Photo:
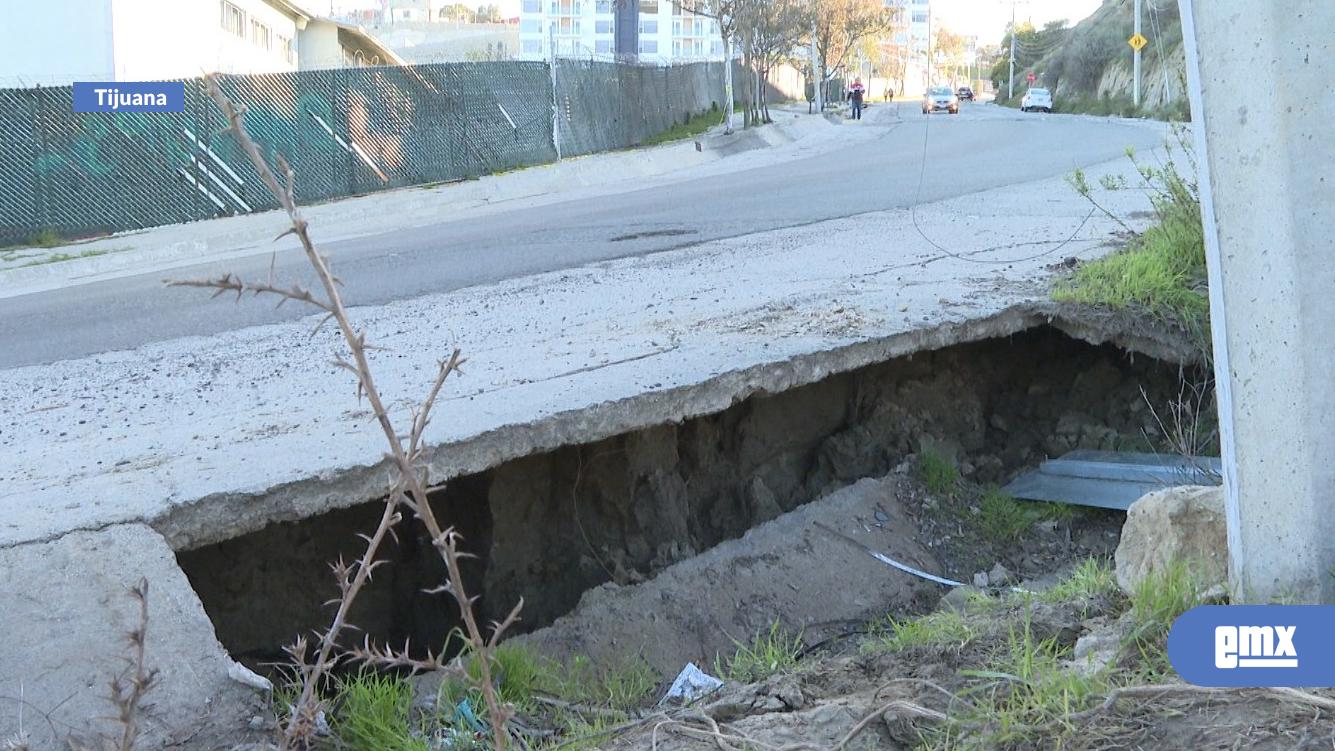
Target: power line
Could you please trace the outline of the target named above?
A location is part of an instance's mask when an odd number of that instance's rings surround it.
[[[1054,254],[1072,243],[1095,215],[1097,209],[1091,208],[1070,236],[1055,246],[1044,251],[1024,257],[1002,260],[981,259],[970,257],[1008,248],[1015,245],[996,245],[963,254],[950,250],[938,243],[926,234],[918,220],[917,209],[920,203],[927,169],[932,114],[925,118],[923,145],[919,178],[913,203],[910,208],[910,216],[914,229],[924,241],[937,250],[957,260],[983,265],[1008,265],[1030,261]]]

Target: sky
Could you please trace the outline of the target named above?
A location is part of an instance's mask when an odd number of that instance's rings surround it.
[[[978,36],[981,44],[999,43],[1011,18],[1012,0],[932,0],[934,20],[943,24],[955,33]],[[1058,19],[1068,19],[1073,23],[1089,15],[1100,5],[1102,0],[1015,0],[1017,20],[1031,20],[1037,26]],[[518,16],[520,0],[489,0],[500,6],[503,16]],[[377,7],[378,0],[334,0],[335,5],[346,7]],[[479,0],[462,0],[469,5],[479,5]]]
[[[955,33],[978,36],[980,44],[995,44],[1000,42],[1011,19],[1012,3],[1008,0],[931,0],[934,21],[940,22]],[[1089,15],[1101,5],[1102,0],[1017,0],[1015,9],[1017,21],[1031,20],[1036,27],[1053,20],[1066,19],[1073,24]]]

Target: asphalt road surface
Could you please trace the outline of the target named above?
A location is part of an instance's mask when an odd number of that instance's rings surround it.
[[[1071,172],[1073,168],[1116,159],[1130,145],[1142,150],[1159,145],[1158,131],[1140,125],[1074,116],[1024,114],[987,105],[966,105],[960,115],[921,115],[916,104],[872,106],[863,125],[883,132],[842,151],[596,199],[573,200],[332,243],[324,246],[345,286],[345,300],[351,305],[372,305],[617,258],[654,253],[712,240],[835,219],[856,222],[859,214],[914,205]],[[262,302],[221,303],[199,290],[162,287],[162,271],[0,300],[0,369],[47,363],[186,336],[203,335],[293,319],[312,312],[291,304],[278,309]],[[229,270],[251,279],[268,276],[272,254],[172,270],[172,278],[194,278]],[[304,256],[296,250],[276,255],[276,278],[311,280]],[[868,242],[893,242],[894,238],[868,238]]]

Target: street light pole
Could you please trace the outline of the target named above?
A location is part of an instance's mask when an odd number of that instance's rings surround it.
[[[1015,0],[1012,0],[1012,16],[1010,28],[1009,75],[1008,86],[1008,98],[1013,98],[1014,92],[1015,59],[1016,51],[1016,5]]]
[[[1141,103],[1141,47],[1135,47],[1133,53],[1133,103],[1138,108]],[[1134,35],[1139,36],[1141,32],[1142,0],[1134,0]]]

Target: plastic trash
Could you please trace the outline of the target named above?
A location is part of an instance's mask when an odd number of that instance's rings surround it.
[[[684,702],[692,702],[718,689],[723,685],[723,681],[702,671],[693,663],[687,663],[675,679],[664,697],[663,701],[676,700]]]

